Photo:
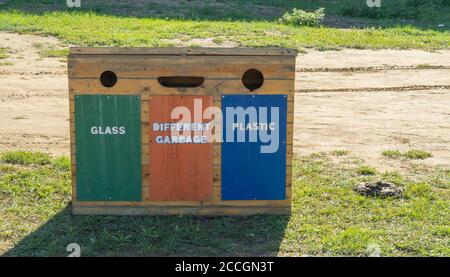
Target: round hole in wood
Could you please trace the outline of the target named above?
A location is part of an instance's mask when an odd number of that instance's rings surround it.
[[[114,72],[110,71],[106,71],[101,74],[100,79],[101,82],[104,87],[113,87],[117,82],[117,76]]]
[[[254,69],[249,69],[244,73],[242,77],[242,81],[245,87],[251,91],[255,90],[261,87],[262,86],[264,82],[264,77],[260,70]]]

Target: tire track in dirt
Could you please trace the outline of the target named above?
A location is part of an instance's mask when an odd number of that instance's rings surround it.
[[[450,66],[439,65],[431,66],[422,65],[404,66],[397,66],[384,66],[362,67],[354,67],[328,68],[324,67],[310,68],[298,68],[295,72],[309,72],[307,73],[314,72],[355,72],[353,73],[362,72],[373,72],[393,70],[431,70],[436,69],[434,70],[450,69]]]
[[[450,85],[450,69],[420,69],[418,70],[391,70],[360,72],[322,72],[296,73],[296,87],[301,90],[324,91],[328,91],[337,89],[342,90],[360,90],[367,89],[371,91],[381,90],[387,88],[391,90],[397,88],[403,90],[409,87],[413,89],[417,87],[423,90],[427,88],[444,87]]]
[[[388,68],[417,67],[417,69],[423,69],[437,67],[450,67],[450,50],[443,50],[431,52],[427,52],[420,50],[365,50],[345,49],[337,51],[326,51],[308,50],[308,52],[299,54],[297,61],[297,68],[302,69],[327,68],[331,70],[338,68]]]
[[[319,89],[296,89],[295,92],[298,93],[309,93],[332,92],[382,92],[389,91],[393,92],[412,91],[423,91],[440,89],[445,90],[450,90],[450,85],[436,85],[432,86],[422,85],[416,85],[412,86],[390,87],[371,87],[353,88]]]
[[[18,71],[4,70],[0,70],[0,75],[13,75],[28,76],[32,76],[51,75],[66,75],[67,73],[67,71],[49,71],[31,72]]]

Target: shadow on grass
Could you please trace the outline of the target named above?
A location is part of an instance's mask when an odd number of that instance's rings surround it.
[[[76,216],[71,214],[71,207],[67,206],[52,218],[18,243],[4,255],[6,256],[66,256],[70,253],[65,250],[69,243],[78,243],[81,247],[81,256],[175,256],[179,255],[196,256],[269,256],[277,255],[290,216],[215,217],[173,216],[141,216],[137,217],[115,216]]]

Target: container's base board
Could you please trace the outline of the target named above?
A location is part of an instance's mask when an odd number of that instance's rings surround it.
[[[81,206],[73,205],[72,210],[73,214],[78,215],[188,215],[211,216],[229,215],[236,216],[261,215],[285,215],[290,214],[291,210],[290,206],[269,207],[255,206],[242,206],[238,207],[234,206],[233,207],[227,206],[199,206],[195,207],[189,206],[87,206],[85,205]]]

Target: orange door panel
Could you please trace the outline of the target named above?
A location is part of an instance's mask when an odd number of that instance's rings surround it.
[[[201,116],[206,108],[213,105],[213,96],[151,96],[150,101],[150,182],[149,196],[151,201],[195,201],[210,200],[212,196],[212,172],[213,150],[212,144],[207,139],[207,131],[201,131],[207,129],[209,120],[203,120]],[[172,119],[171,113],[178,107],[177,119]],[[201,108],[194,113],[194,104],[198,107],[200,102]],[[186,112],[190,112],[189,116],[185,117]],[[180,119],[184,120],[180,124]]]

